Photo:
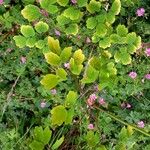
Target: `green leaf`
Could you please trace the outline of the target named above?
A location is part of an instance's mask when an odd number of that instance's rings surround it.
[[[48,144],[51,138],[52,134],[52,131],[48,128],[50,127],[46,127],[43,132],[43,136],[44,134],[43,138],[44,136],[43,142],[45,145]]]
[[[44,145],[40,142],[34,140],[29,146],[32,150],[43,150],[44,149]]]
[[[67,111],[64,106],[60,105],[55,107],[51,110],[52,117],[51,115],[52,125],[56,125],[61,126],[63,123],[63,121],[64,123],[67,117]]]
[[[57,0],[57,3],[61,6],[66,6],[68,4],[69,0]]]
[[[52,52],[48,52],[50,53],[46,53],[44,54],[46,59],[47,60],[45,61],[51,65],[55,66],[59,66],[61,61],[60,57],[56,54]]]
[[[36,6],[30,4],[26,6],[25,7],[21,12],[21,13],[25,19],[29,20],[27,21],[32,21],[36,20],[41,16],[40,11],[40,9]]]
[[[71,126],[73,118],[75,113],[74,110],[74,108],[72,106],[68,111],[66,121],[65,119],[65,123],[66,125],[70,124]]]
[[[44,76],[40,83],[47,89],[48,89],[48,90],[53,88],[58,84],[59,80],[58,76],[52,74],[48,74]]]
[[[139,35],[136,39],[136,41],[134,43],[137,49],[139,49],[141,46],[141,37]]]
[[[13,39],[15,40],[16,46],[19,46],[17,47],[21,48],[25,47],[26,43],[26,38],[20,35],[16,36],[14,36]]]
[[[91,58],[89,64],[94,68],[99,71],[100,71],[101,67],[101,62],[99,58],[95,56]]]
[[[65,102],[65,106],[68,107],[73,107],[75,105],[77,98],[77,93],[73,91],[69,91],[69,93],[67,95]]]
[[[103,48],[104,49],[105,49],[111,46],[111,39],[108,37],[104,38],[104,39],[99,41],[99,47]]]
[[[92,42],[95,43],[99,42],[100,38],[97,34],[94,34],[92,37]]]
[[[36,47],[40,49],[42,49],[46,44],[44,40],[38,40],[35,44]]]
[[[123,25],[118,25],[116,31],[117,29],[117,34],[122,37],[125,37],[127,34],[128,33],[128,29]]]
[[[115,21],[115,15],[109,12],[108,14],[107,12],[107,16],[106,19],[107,17],[106,21],[110,24],[113,24]]]
[[[79,7],[83,7],[87,5],[88,0],[77,0],[77,3]]]
[[[96,17],[91,17],[87,19],[86,24],[87,28],[90,29],[94,29],[96,27],[97,23]]]
[[[66,34],[71,34],[76,35],[78,32],[78,25],[76,24],[70,24],[69,27],[68,26],[65,30]]]
[[[91,13],[99,12],[101,7],[101,3],[94,0],[91,0],[89,4],[88,4],[86,8],[87,8],[87,10]]]
[[[49,36],[48,39],[48,45],[51,51],[56,54],[60,55],[61,51],[60,45],[58,40],[56,38],[56,40],[52,37]]]
[[[110,75],[116,75],[117,73],[117,69],[115,67],[113,62],[111,62],[107,64],[107,70],[108,70]]]
[[[69,23],[71,20],[63,15],[63,14],[59,15],[58,15],[56,19],[59,25],[61,26]]]
[[[35,32],[32,26],[28,25],[22,25],[21,28],[21,33],[26,37],[31,37],[35,35]]]
[[[98,16],[97,14],[96,19],[98,23],[105,23],[106,19],[106,14],[104,13],[99,15]]]
[[[66,49],[65,47],[61,53],[60,57],[62,62],[64,62],[68,61],[71,55],[72,47],[66,47]]]
[[[75,51],[73,56],[74,60],[74,62],[78,65],[82,64],[85,58],[84,54],[83,54],[81,49],[79,49]]]
[[[63,14],[64,16],[72,20],[77,20],[81,17],[82,13],[79,11],[81,10],[79,10],[74,7],[70,7],[66,9]]]
[[[92,83],[97,79],[99,72],[90,65],[88,65],[88,67],[86,71],[85,77],[80,81],[83,83]]]
[[[73,58],[71,58],[69,63],[70,65],[70,69],[73,74],[78,75],[81,73],[83,66],[84,65],[79,65],[75,64],[75,62]]]
[[[118,15],[120,13],[121,7],[121,1],[119,0],[115,0],[112,5],[111,10],[110,8],[111,13],[115,14],[113,15]]]
[[[50,13],[53,14],[57,13],[59,9],[58,8],[56,5],[47,5],[49,6],[45,9]]]
[[[42,8],[46,8],[49,4],[54,4],[58,1],[56,0],[40,0],[40,4]]]
[[[100,145],[96,150],[107,150],[105,146],[104,145]]]
[[[107,31],[106,25],[104,24],[98,24],[96,28],[96,33],[98,36],[103,37],[106,35]]]
[[[126,44],[126,37],[121,37],[117,34],[111,34],[110,38],[112,43],[122,44]]]
[[[127,42],[127,44],[134,44],[136,40],[136,33],[134,32],[130,33],[129,33],[126,38]]]
[[[62,136],[59,140],[55,140],[57,141],[53,144],[52,149],[53,150],[54,150],[58,149],[61,144],[62,144],[64,140],[64,136]]]
[[[59,76],[60,80],[59,78],[59,82],[62,81],[68,80],[67,79],[66,75],[67,77],[67,72],[62,68],[58,68],[56,71],[56,75]]]
[[[132,44],[130,44],[127,46],[127,50],[130,54],[134,54],[136,52],[137,48],[137,47]]]
[[[39,33],[43,33],[48,31],[49,28],[48,24],[43,22],[44,21],[39,21],[35,26],[35,30]]]
[[[26,41],[26,46],[30,47],[30,48],[34,47],[34,46],[36,42],[36,38],[32,37],[34,38],[28,38]]]
[[[94,147],[100,142],[99,139],[100,141],[99,136],[96,132],[94,135],[94,131],[88,131],[86,137],[85,137],[89,147]]]

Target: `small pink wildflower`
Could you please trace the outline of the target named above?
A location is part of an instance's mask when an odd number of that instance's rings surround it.
[[[99,89],[98,90],[98,85],[96,85],[95,84],[94,89],[97,93]]]
[[[94,102],[97,98],[98,97],[94,94],[91,94],[89,97],[89,99],[93,100]]]
[[[149,57],[150,55],[150,48],[147,48],[145,51],[146,56]]]
[[[132,71],[132,72],[129,73],[129,77],[132,77],[130,78],[135,79],[137,75],[137,73]]]
[[[93,130],[94,129],[94,125],[93,124],[89,124],[88,127],[88,129]]]
[[[127,103],[126,106],[126,108],[131,108],[131,104]]]
[[[87,104],[88,106],[92,106],[93,105],[95,101],[89,98],[88,100],[87,98]]]
[[[144,16],[145,12],[145,9],[143,8],[139,8],[138,10],[137,8],[136,15],[140,17],[140,16]]]
[[[139,121],[137,124],[139,128],[144,128],[145,125],[143,121]]]
[[[146,74],[145,77],[146,79],[150,80],[150,74]]]
[[[68,69],[70,68],[70,64],[69,63],[65,63],[64,66],[67,70]]]
[[[106,103],[104,99],[103,98],[99,98],[99,101],[98,101],[100,105],[104,105]]]
[[[0,0],[0,5],[3,4],[3,0]]]
[[[122,103],[121,104],[121,108],[126,108],[126,103],[124,102]]]
[[[55,29],[54,31],[56,36],[60,36],[61,35],[60,31],[59,31]]]
[[[72,5],[73,4],[76,4],[77,2],[77,0],[71,0]]]
[[[87,44],[91,43],[91,41],[89,37],[86,37],[86,42]]]
[[[23,57],[20,58],[21,62],[22,63],[24,63],[22,64],[26,63],[26,57],[21,56]]]
[[[57,93],[56,89],[52,89],[51,92],[52,95],[56,95]]]
[[[41,108],[45,108],[46,106],[46,102],[41,102],[40,105]]]

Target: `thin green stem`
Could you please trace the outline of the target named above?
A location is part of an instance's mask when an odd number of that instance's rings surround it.
[[[100,111],[105,113],[110,117],[119,122],[127,126],[130,126],[137,131],[147,136],[150,136],[150,134],[145,131],[144,130],[139,128],[134,125],[128,123],[122,120],[113,114],[107,111],[102,109],[103,108],[100,108],[95,105],[93,107]]]

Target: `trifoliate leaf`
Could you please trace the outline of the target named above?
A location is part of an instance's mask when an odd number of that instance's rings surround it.
[[[67,117],[67,111],[64,106],[60,105],[55,107],[51,110],[51,111],[52,116],[51,117],[52,125],[56,125],[61,126],[65,121]]]
[[[16,36],[14,36],[13,39],[15,40],[16,46],[19,46],[17,47],[21,48],[25,47],[26,43],[26,38],[20,35]]]
[[[45,61],[51,65],[55,66],[59,66],[61,61],[60,57],[56,54],[52,52],[48,52],[50,53],[46,53],[44,54],[46,59],[47,60]]]
[[[63,49],[60,56],[62,62],[67,62],[69,59],[71,55],[72,47],[67,47]]]
[[[30,4],[26,6],[25,7],[21,12],[21,13],[25,19],[27,19],[29,21],[33,21],[37,19],[41,16],[40,9],[36,6]]]
[[[40,40],[36,42],[35,45],[37,48],[41,49],[45,46],[46,42],[44,40]]]
[[[48,24],[43,22],[44,21],[42,21],[38,22],[35,26],[35,30],[39,33],[42,33],[47,32],[49,28]]]
[[[22,25],[21,28],[21,33],[26,37],[31,37],[35,35],[35,32],[32,26],[28,25]]]
[[[61,6],[66,6],[68,4],[69,0],[57,0],[57,3]]]
[[[70,24],[69,27],[67,27],[65,31],[67,35],[68,34],[71,34],[76,35],[78,32],[78,25],[76,24]]]
[[[90,29],[94,29],[96,27],[97,23],[97,21],[95,17],[91,17],[87,19],[86,24],[87,28]]]
[[[82,62],[83,62],[85,58],[84,54],[83,54],[81,49],[79,49],[75,51],[73,56],[74,60],[74,62],[78,65],[82,64]]]
[[[116,31],[117,29],[117,34],[122,37],[125,37],[127,34],[128,33],[128,29],[123,25],[118,25]]]
[[[75,105],[77,98],[77,93],[73,91],[69,91],[69,93],[67,95],[65,102],[65,106],[68,107],[73,107]]]
[[[45,88],[49,90],[53,88],[57,85],[59,80],[58,76],[57,76],[53,74],[47,74],[47,76],[46,74],[40,82]]]
[[[87,10],[91,13],[99,12],[101,7],[101,3],[96,1],[97,0],[91,0],[89,4],[88,4],[86,8],[87,8]]]

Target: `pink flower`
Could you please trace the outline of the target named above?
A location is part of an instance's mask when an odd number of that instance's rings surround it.
[[[57,93],[56,89],[52,89],[51,92],[52,95],[56,95]]]
[[[68,69],[70,68],[70,64],[69,63],[65,63],[64,66],[67,70]]]
[[[0,5],[3,4],[3,0],[0,0]]]
[[[89,99],[93,100],[94,102],[97,98],[98,97],[94,94],[91,94],[89,97]]]
[[[23,57],[20,58],[21,62],[22,63],[24,63],[22,64],[26,63],[26,57],[21,56]]]
[[[87,98],[87,104],[88,106],[92,106],[93,105],[95,101],[89,98],[88,100]]]
[[[129,77],[132,77],[130,78],[135,79],[137,75],[137,73],[132,71],[132,72],[129,73]]]
[[[139,128],[144,128],[145,125],[143,121],[139,121],[137,124]]]
[[[150,48],[147,48],[145,51],[146,56],[148,56],[149,58],[150,54]]]
[[[59,31],[55,29],[54,31],[56,36],[60,36],[61,35],[60,31]]]
[[[126,108],[131,108],[131,104],[127,103],[126,106]]]
[[[150,80],[150,74],[146,74],[145,77],[146,79]]]
[[[41,108],[45,108],[46,106],[46,102],[41,102],[40,106]]]
[[[94,125],[93,124],[89,124],[88,127],[88,129],[92,130],[93,128],[94,130]]]
[[[71,0],[72,5],[73,4],[76,4],[77,2],[77,0]]]
[[[97,93],[99,89],[98,90],[98,85],[96,85],[95,84],[94,89]]]
[[[144,16],[145,10],[144,8],[139,8],[138,10],[137,8],[136,15],[139,16]]]
[[[121,108],[126,108],[126,103],[124,102],[122,103],[121,104]]]
[[[87,44],[91,43],[91,41],[89,37],[86,37],[86,42]]]
[[[99,101],[98,101],[100,105],[104,105],[106,103],[104,99],[103,98],[99,98]]]

